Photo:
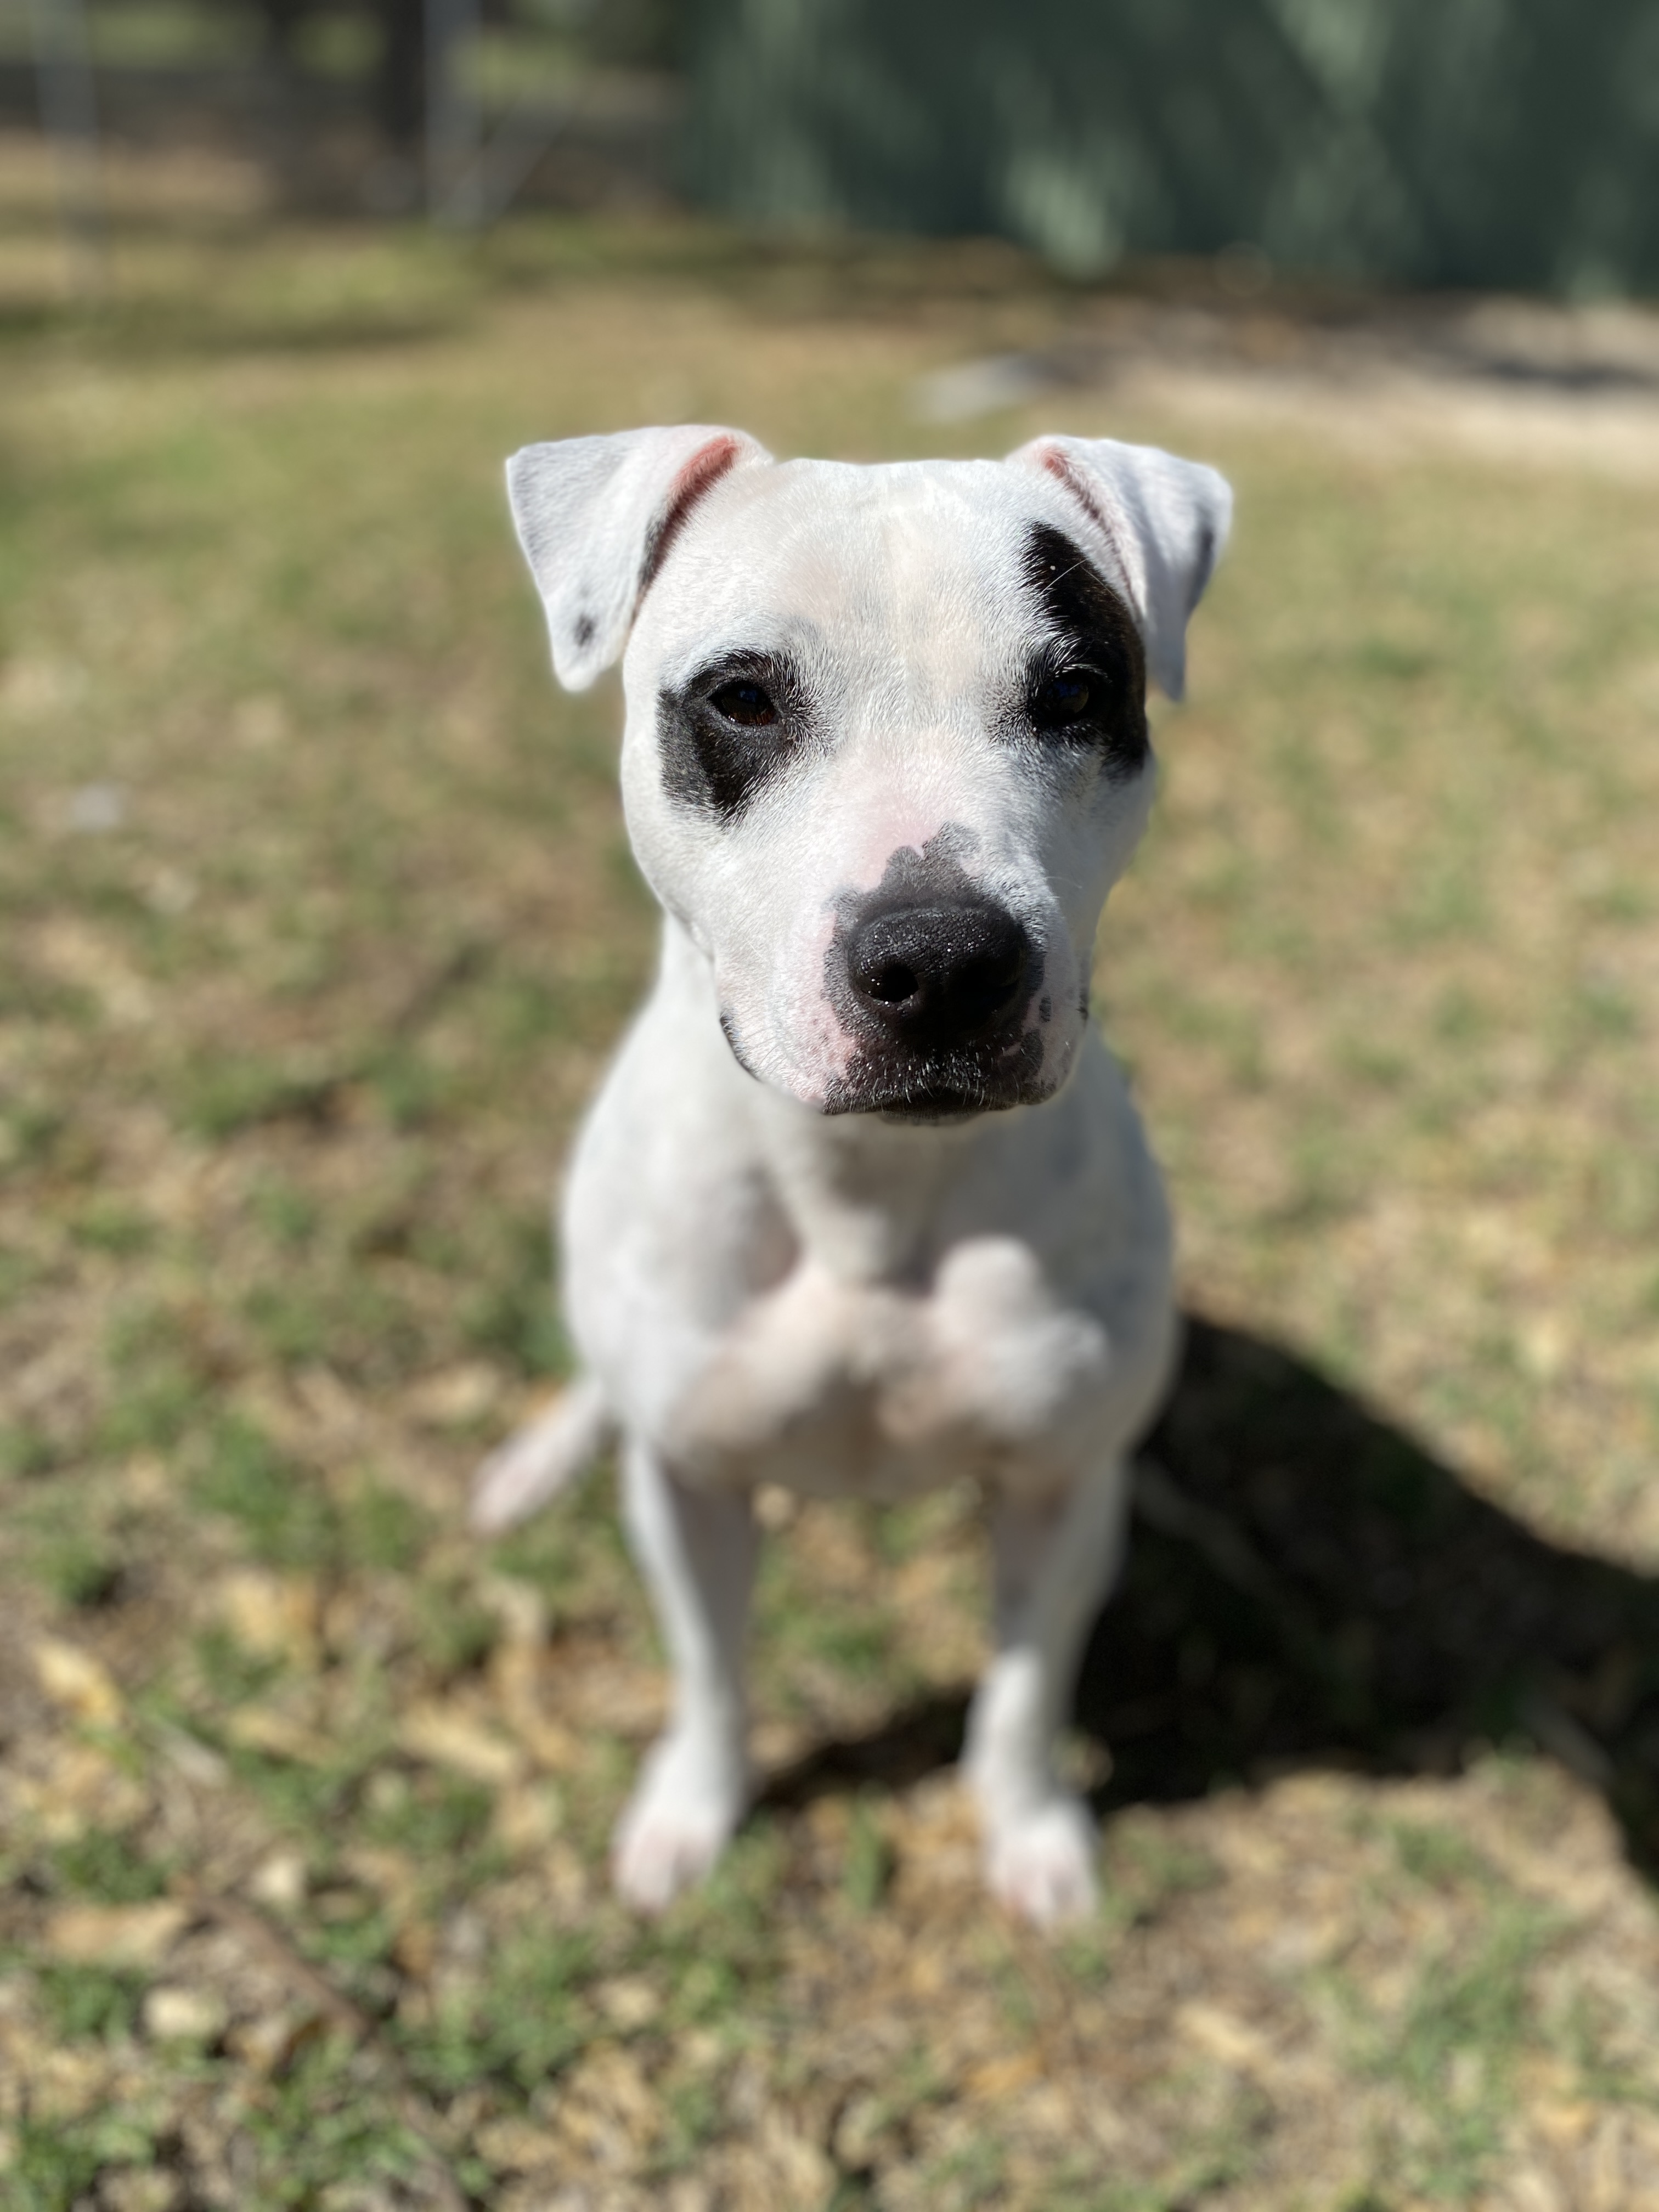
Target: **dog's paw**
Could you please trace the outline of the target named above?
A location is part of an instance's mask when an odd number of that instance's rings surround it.
[[[656,1747],[616,1829],[611,1853],[614,1886],[623,1901],[638,1910],[655,1914],[709,1874],[741,1819],[747,1800],[746,1778],[735,1764],[713,1759],[704,1749],[670,1735]]]
[[[1074,1798],[1058,1796],[998,1827],[988,1841],[986,1859],[988,1884],[999,1902],[1018,1917],[1043,1929],[1052,1929],[1088,1917],[1098,1904],[1096,1827],[1085,1807]]]

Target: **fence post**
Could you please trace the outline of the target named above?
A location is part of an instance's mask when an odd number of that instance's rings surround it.
[[[83,297],[96,298],[105,290],[106,273],[106,235],[95,85],[84,0],[32,0],[32,25],[41,125],[54,152],[60,214],[68,247],[71,288]]]
[[[475,61],[479,21],[479,0],[425,0],[426,84],[426,191],[428,216],[436,223],[471,228],[480,218],[479,192],[480,113],[471,65]]]

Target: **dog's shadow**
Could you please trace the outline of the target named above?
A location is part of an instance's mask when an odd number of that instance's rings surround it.
[[[1483,1747],[1525,1742],[1562,1761],[1602,1792],[1621,1823],[1632,1857],[1650,1876],[1659,1872],[1659,1583],[1542,1539],[1473,1492],[1454,1472],[1291,1354],[1239,1333],[1193,1319],[1181,1378],[1140,1459],[1130,1557],[1121,1584],[1094,1626],[1078,1686],[1077,1724],[1111,1752],[1109,1778],[1093,1793],[1099,1809],[1201,1797],[1222,1785],[1323,1765],[1390,1775],[1454,1772]],[[959,1695],[915,1705],[865,1738],[822,1745],[766,1790],[767,1802],[786,1805],[864,1779],[899,1785],[956,1757],[966,1706]]]

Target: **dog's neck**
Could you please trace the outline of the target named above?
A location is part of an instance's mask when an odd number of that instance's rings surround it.
[[[757,1085],[751,1109],[774,1185],[806,1257],[845,1280],[902,1282],[918,1279],[926,1273],[942,1200],[961,1176],[965,1156],[978,1141],[982,1125],[978,1120],[945,1127],[907,1124],[872,1114],[825,1116],[763,1085]]]
[[[933,1227],[945,1196],[963,1174],[967,1157],[985,1138],[988,1115],[947,1124],[911,1124],[876,1114],[824,1115],[799,1103],[743,1071],[733,1058],[720,1027],[718,1000],[709,963],[681,924],[669,917],[665,927],[663,981],[692,998],[707,1047],[732,1081],[734,1109],[743,1113],[753,1130],[772,1186],[805,1258],[846,1281],[905,1283],[926,1273]]]

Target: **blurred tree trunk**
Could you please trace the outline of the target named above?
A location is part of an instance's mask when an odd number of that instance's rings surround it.
[[[368,0],[367,10],[378,32],[378,52],[369,94],[374,122],[392,147],[403,154],[416,149],[425,121],[425,14],[423,0]],[[297,52],[301,27],[316,9],[316,0],[255,0],[264,28],[266,57],[285,125],[294,125],[304,106],[304,72]]]
[[[392,145],[401,152],[410,152],[420,140],[425,120],[424,0],[374,0],[373,11],[380,28],[380,48],[374,87],[375,120]]]
[[[299,36],[310,0],[256,0],[264,31],[264,82],[270,156],[286,189],[290,189],[303,170],[306,106],[304,76],[298,52]]]
[[[309,0],[258,0],[258,11],[264,27],[267,58],[285,70],[295,66],[297,33],[307,9]]]

